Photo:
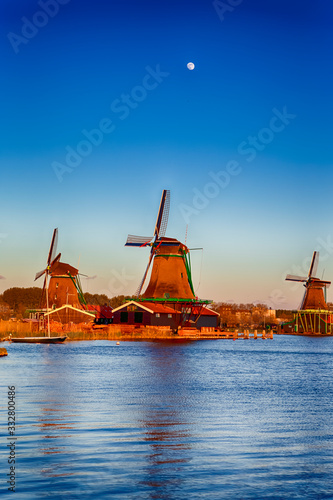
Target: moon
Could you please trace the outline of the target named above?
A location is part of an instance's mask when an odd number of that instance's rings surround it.
[[[193,62],[189,62],[187,65],[187,67],[189,70],[193,70],[195,67],[194,63]]]

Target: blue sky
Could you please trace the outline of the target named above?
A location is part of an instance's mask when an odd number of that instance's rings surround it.
[[[240,302],[262,301],[275,308],[299,306],[303,287],[283,281],[286,273],[305,274],[314,249],[320,252],[319,274],[333,280],[332,207],[332,35],[333,7],[330,1],[241,0],[176,2],[76,0],[2,1],[0,9],[1,101],[1,167],[0,272],[6,279],[0,281],[0,292],[12,286],[34,286],[34,274],[44,266],[54,226],[59,228],[59,246],[64,261],[79,267],[81,272],[95,279],[82,278],[84,291],[111,295],[134,293],[147,263],[149,249],[123,248],[128,233],[149,235],[153,230],[162,189],[171,189],[171,206],[167,235],[184,241],[188,224],[187,246],[204,248],[192,254],[194,284],[200,298]],[[190,60],[196,65],[192,72],[185,66]]]

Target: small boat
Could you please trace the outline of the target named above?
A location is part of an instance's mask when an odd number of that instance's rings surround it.
[[[16,343],[37,343],[37,344],[41,343],[45,344],[54,343],[60,343],[65,341],[68,337],[65,335],[66,336],[51,337],[47,336],[43,337],[31,337],[11,338],[10,341]]]

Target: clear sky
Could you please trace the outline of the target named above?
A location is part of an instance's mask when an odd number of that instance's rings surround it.
[[[34,275],[44,267],[54,227],[59,227],[59,248],[63,259],[93,279],[82,278],[84,291],[112,295],[134,293],[143,274],[150,249],[124,247],[127,234],[152,235],[162,189],[171,189],[171,205],[167,235],[184,241],[188,224],[187,245],[204,249],[192,252],[194,285],[200,297],[217,301],[264,302],[275,308],[299,306],[303,293],[303,286],[284,281],[285,273],[306,274],[313,251],[320,251],[318,275],[333,281],[332,163],[333,7],[331,0],[228,0],[222,1],[66,0],[2,0],[0,5],[1,119],[0,276],[0,293],[11,286],[35,286]],[[195,64],[194,71],[186,68],[189,61]],[[333,300],[332,290],[328,290],[328,300]]]

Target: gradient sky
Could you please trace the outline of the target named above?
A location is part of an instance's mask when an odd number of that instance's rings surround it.
[[[202,0],[158,2],[154,1],[49,0],[2,0],[0,5],[1,121],[0,274],[7,278],[0,281],[0,293],[9,287],[43,285],[34,281],[35,273],[44,267],[54,227],[59,227],[59,248],[63,259],[93,279],[82,278],[84,291],[112,295],[134,293],[143,274],[150,250],[124,247],[127,234],[152,235],[162,190],[171,189],[171,205],[167,235],[184,241],[188,224],[187,245],[204,249],[192,252],[194,285],[199,297],[216,301],[265,302],[273,308],[298,307],[303,294],[303,286],[284,281],[285,273],[306,274],[313,251],[320,251],[318,276],[333,280],[332,163],[332,91],[333,85],[332,44],[333,3],[329,0],[310,1],[270,0],[225,0],[224,5]],[[83,153],[75,159],[67,153],[74,150]],[[185,67],[190,60],[196,65],[192,72]],[[333,301],[331,289],[327,299]]]

